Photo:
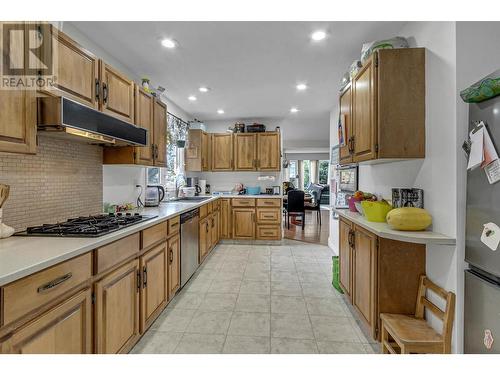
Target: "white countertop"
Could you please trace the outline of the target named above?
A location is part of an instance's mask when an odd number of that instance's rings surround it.
[[[157,217],[100,237],[92,238],[46,237],[28,236],[15,236],[0,240],[0,286],[4,285],[49,267],[120,239],[190,210],[220,198],[282,198],[282,195],[232,195],[206,196],[210,198],[202,201],[176,201],[161,203],[159,207],[149,207],[134,211],[147,215],[153,215]]]
[[[382,238],[396,240],[406,242],[423,244],[456,245],[456,239],[442,234],[426,230],[424,231],[400,231],[392,229],[387,223],[373,222],[368,221],[361,214],[352,212],[347,209],[334,209],[340,216],[364,228]]]

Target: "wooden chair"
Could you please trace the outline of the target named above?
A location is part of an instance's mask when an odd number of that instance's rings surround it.
[[[382,324],[381,329],[382,353],[387,354],[434,353],[447,354],[451,352],[451,338],[455,308],[455,294],[447,291],[436,285],[425,276],[421,276],[417,299],[415,316],[384,313],[380,314]],[[441,334],[437,332],[426,323],[425,316],[425,310],[431,313],[442,321],[443,325]],[[446,301],[445,312],[439,308],[426,297],[426,292],[429,289]]]
[[[290,216],[294,217],[299,216],[302,218],[302,230],[304,230],[305,222],[304,196],[305,195],[304,191],[298,190],[292,190],[288,192],[286,212],[285,213],[287,224],[288,229],[290,229]]]

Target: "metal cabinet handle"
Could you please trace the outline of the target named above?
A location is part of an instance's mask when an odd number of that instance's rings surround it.
[[[145,265],[143,268],[143,287],[147,287],[147,268]]]
[[[68,273],[47,283],[37,288],[37,293],[42,293],[47,291],[68,280],[72,277],[72,273]]]
[[[98,79],[96,77],[95,82],[95,101],[98,102],[99,102],[100,94],[100,83]]]
[[[102,84],[103,96],[103,104],[107,104],[109,92],[108,91],[108,87],[106,83],[104,83]]]
[[[209,228],[208,221],[206,223],[206,233],[210,232],[209,231]]]
[[[136,274],[137,276],[137,291],[139,291],[141,286],[141,277],[140,272],[138,269]]]
[[[173,251],[171,247],[169,250],[170,257],[169,258],[170,264],[174,263],[173,262]]]

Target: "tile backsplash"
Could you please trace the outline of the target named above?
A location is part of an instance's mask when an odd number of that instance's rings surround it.
[[[37,155],[20,155],[0,153],[0,183],[10,185],[10,195],[3,208],[3,221],[17,230],[23,230],[28,226],[39,225],[43,223],[55,223],[72,217],[95,214],[102,212],[103,191],[102,152],[101,147],[78,142],[60,139],[45,135],[38,135]]]

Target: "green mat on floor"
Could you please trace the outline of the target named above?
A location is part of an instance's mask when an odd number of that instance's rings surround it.
[[[339,257],[337,256],[332,256],[332,272],[333,274],[332,279],[332,283],[333,287],[341,293],[343,294],[342,288],[340,287],[339,282]]]

